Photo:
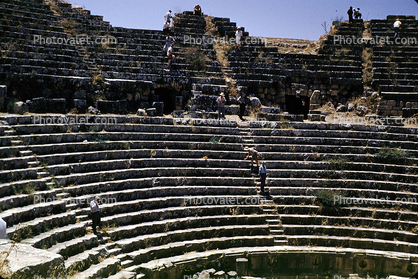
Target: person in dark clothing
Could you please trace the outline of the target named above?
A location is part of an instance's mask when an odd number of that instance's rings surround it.
[[[100,227],[101,220],[100,219],[101,215],[98,203],[98,198],[96,197],[94,197],[92,201],[90,203],[91,212],[92,224],[93,231],[96,236],[98,234],[96,228],[97,226]]]
[[[242,93],[240,98],[238,100],[239,106],[240,104],[240,110],[239,117],[242,121],[243,120],[245,119],[243,118],[246,106],[246,100],[245,95],[246,94]]]
[[[262,164],[259,169],[259,173],[261,182],[260,189],[261,193],[264,193],[264,189],[266,182],[266,162],[263,161]]]
[[[349,9],[347,12],[347,13],[349,17],[349,23],[352,23],[353,21],[353,9],[351,5]]]

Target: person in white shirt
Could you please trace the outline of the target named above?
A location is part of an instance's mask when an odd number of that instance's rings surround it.
[[[222,119],[221,118],[225,119],[225,105],[226,101],[225,94],[223,93],[221,93],[219,97],[218,96],[216,103],[217,101],[218,107],[218,119]]]
[[[7,223],[0,217],[0,239],[6,239],[7,237],[6,231],[7,227]]]
[[[169,10],[165,15],[164,18],[166,22],[171,23],[171,19],[172,17],[171,12],[173,11]]]
[[[238,27],[236,32],[235,35],[235,49],[239,49],[241,44],[241,39],[243,35],[242,28],[240,27]]]
[[[98,198],[96,195],[90,203],[91,214],[92,222],[93,233],[97,235],[96,227],[101,225],[100,224],[101,220],[100,219],[101,215],[98,203]]]
[[[397,37],[399,34],[399,30],[402,23],[401,22],[398,18],[394,23],[394,32],[395,30],[394,38],[398,38]]]
[[[168,35],[170,32],[170,23],[166,21],[165,22],[163,26],[163,33],[164,35]]]
[[[173,47],[171,46],[168,48],[167,55],[168,60],[167,69],[170,69],[171,65],[175,58],[175,55],[173,53]]]

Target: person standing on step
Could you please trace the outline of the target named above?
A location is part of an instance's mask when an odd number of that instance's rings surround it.
[[[96,228],[96,227],[100,227],[101,219],[100,221],[101,215],[101,213],[99,207],[98,201],[98,197],[96,195],[90,203],[91,214],[92,222],[92,226],[94,234],[96,235],[98,234]]]
[[[252,168],[254,160],[255,161],[258,168],[259,164],[259,160],[258,162],[259,152],[253,148],[251,148],[245,147],[243,150],[248,152],[248,154],[246,158],[243,159],[246,160],[250,157],[251,157],[251,168]]]
[[[7,230],[7,224],[0,216],[0,239],[6,239],[7,237],[6,228]]]
[[[170,23],[167,21],[166,20],[163,26],[163,34],[165,35],[169,35],[170,33]]]
[[[353,23],[353,9],[351,5],[349,9],[347,12],[349,19],[349,23]]]
[[[263,193],[265,192],[264,189],[266,182],[266,175],[267,171],[266,167],[266,163],[267,162],[263,161],[261,166],[259,168],[259,174],[261,183],[260,188],[260,192]]]
[[[399,34],[399,30],[401,26],[402,23],[401,22],[398,18],[394,23],[394,25],[393,23],[395,34],[394,32],[394,36],[395,40],[397,38]]]
[[[238,50],[240,49],[241,43],[241,39],[243,35],[242,28],[240,27],[238,27],[236,32],[235,35],[235,49]]]
[[[246,120],[242,117],[244,117],[244,115],[246,107],[247,99],[246,101],[245,93],[241,93],[241,97],[237,100],[239,104],[240,108],[239,114],[239,118],[243,121]]]
[[[168,35],[167,34],[166,38],[165,42],[166,40],[163,50],[165,52],[167,52],[170,47],[172,47],[175,41],[175,40],[172,36]]]
[[[175,55],[173,53],[173,48],[174,47],[170,46],[167,51],[167,59],[168,57],[167,69],[170,69],[171,65],[175,58]]]
[[[224,93],[221,93],[216,102],[217,102],[218,106],[218,119],[222,119],[221,118],[225,119],[225,107],[226,99]]]
[[[169,10],[164,16],[165,21],[169,23],[171,23],[172,16],[171,13],[173,11]]]

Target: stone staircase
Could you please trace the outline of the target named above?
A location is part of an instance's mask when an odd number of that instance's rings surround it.
[[[238,125],[239,131],[240,129],[240,134],[242,138],[243,145],[246,147],[252,147],[254,144],[254,140],[252,136],[250,127],[249,126],[248,122],[240,122]]]
[[[273,200],[267,199],[263,205],[262,203],[262,209],[263,211],[266,215],[266,221],[268,225],[270,232],[270,233],[274,238],[274,244],[277,245],[288,245],[288,242],[282,226],[282,222],[281,221],[279,213],[278,215],[277,207]]]
[[[55,187],[54,183],[51,182],[52,178],[49,173],[49,172],[44,169],[38,168],[40,167],[40,163],[37,158],[30,149],[18,135],[16,135],[16,131],[6,121],[5,124],[8,130],[5,130],[4,133],[7,136],[11,137],[11,142],[12,146],[14,146],[18,148],[20,156],[28,159],[26,161],[28,168],[32,168],[37,169],[37,178],[45,182],[46,187],[51,189]]]
[[[379,91],[382,98],[378,106],[378,114],[385,116],[397,116],[410,117],[418,112],[418,86],[415,77],[418,67],[416,54],[418,50],[415,43],[407,40],[418,40],[418,33],[416,30],[418,23],[414,16],[400,16],[390,15],[384,20],[371,20],[372,36],[378,36],[388,38],[388,42],[382,45],[373,45],[373,78],[372,85],[374,89]],[[402,27],[397,42],[393,37],[393,23],[398,18],[402,23]]]

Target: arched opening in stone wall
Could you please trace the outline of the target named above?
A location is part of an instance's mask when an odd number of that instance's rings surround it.
[[[302,96],[286,95],[285,98],[286,110],[291,114],[303,114],[306,119],[309,112],[310,98],[306,96]]]
[[[155,94],[159,96],[159,98],[160,102],[164,102],[164,114],[171,114],[176,108],[176,102],[175,98],[177,93],[177,91],[171,88],[160,87],[160,88],[155,89]]]

